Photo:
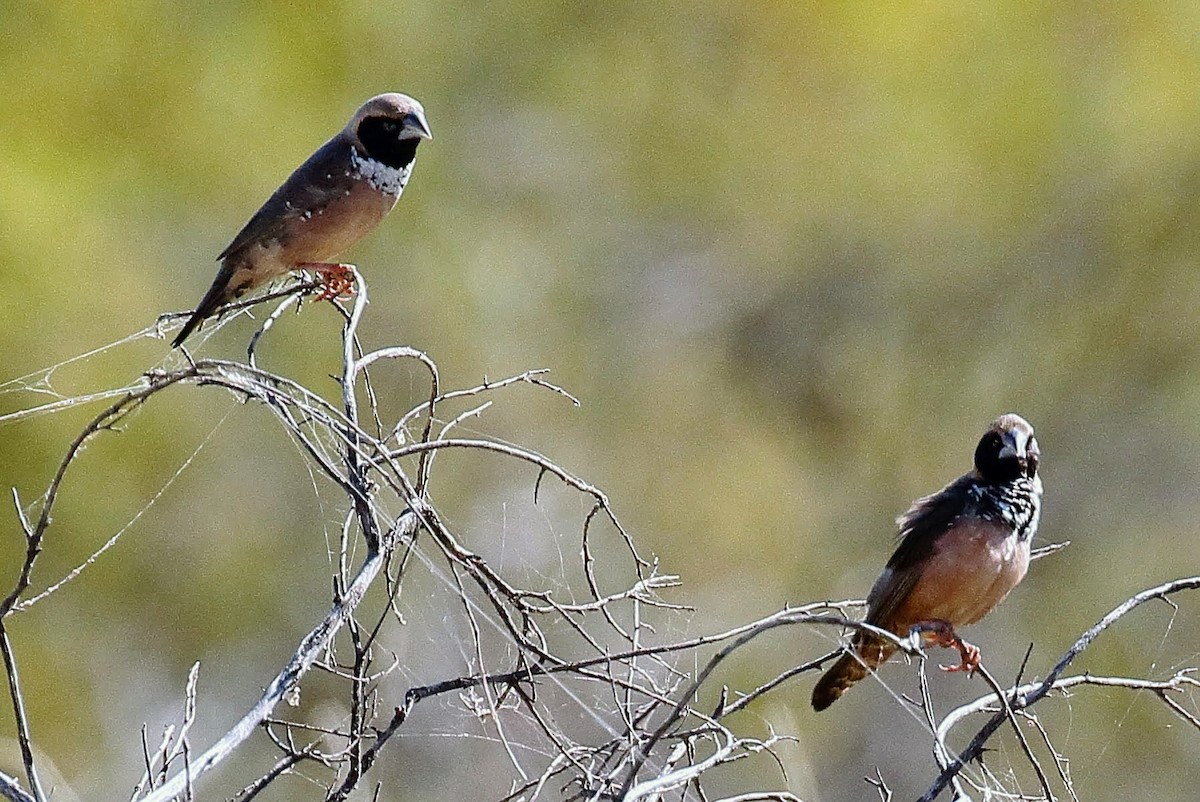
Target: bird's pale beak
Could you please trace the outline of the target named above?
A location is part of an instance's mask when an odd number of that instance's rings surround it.
[[[1013,459],[1018,459],[1024,456],[1023,450],[1019,450],[1010,433],[1003,436],[1003,445],[997,456],[998,460]]]
[[[1003,434],[1002,439],[1002,447],[998,455],[999,460],[1015,459],[1023,472],[1032,476],[1031,465],[1036,466],[1037,462],[1037,452],[1030,453],[1030,444],[1031,438],[1021,433],[1010,431]]]
[[[418,111],[411,111],[402,118],[403,126],[402,133],[406,135],[413,135],[419,138],[431,140],[433,137],[427,122],[422,112]]]

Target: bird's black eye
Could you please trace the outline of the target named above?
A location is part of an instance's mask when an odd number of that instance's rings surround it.
[[[999,460],[999,454],[1003,447],[1002,439],[999,433],[990,430],[981,439],[977,447],[974,458],[976,469],[986,476],[995,469]]]

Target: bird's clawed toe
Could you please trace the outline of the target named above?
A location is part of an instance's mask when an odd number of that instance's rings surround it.
[[[980,667],[981,655],[980,649],[966,641],[956,637],[956,642],[945,645],[957,647],[961,656],[961,661],[959,665],[939,665],[940,670],[947,672],[954,672],[965,671],[970,675]]]
[[[352,266],[348,264],[305,263],[299,266],[303,269],[311,270],[319,275],[322,281],[322,292],[316,297],[317,302],[334,299],[352,294],[355,283],[355,277]]]

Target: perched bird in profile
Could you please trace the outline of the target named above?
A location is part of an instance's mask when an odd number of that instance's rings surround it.
[[[903,637],[919,626],[923,642],[959,648],[962,664],[943,669],[973,671],[979,666],[979,650],[958,637],[954,629],[979,621],[1023,579],[1029,562],[1030,542],[1038,527],[1042,490],[1038,469],[1040,453],[1031,424],[1016,414],[1005,414],[992,423],[979,441],[974,457],[975,468],[936,493],[917,500],[897,522],[901,541],[868,595],[866,623]],[[864,630],[856,630],[851,645],[814,687],[811,704],[818,711],[826,709],[854,684],[891,657],[898,648],[894,643]]]
[[[329,262],[375,228],[396,203],[410,178],[419,141],[432,138],[421,103],[404,94],[388,93],[372,97],[357,110],[344,129],[313,153],[270,197],[218,257],[222,267],[196,309],[172,344],[177,347],[218,307],[271,280],[298,269],[314,270],[325,278],[325,298],[344,292],[354,281],[348,265]]]

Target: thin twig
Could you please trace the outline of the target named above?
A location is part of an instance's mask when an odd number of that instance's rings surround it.
[[[15,657],[6,627],[0,622],[0,646],[8,678],[9,689],[17,728],[18,740],[28,783],[32,789],[37,802],[45,802],[46,796],[42,787],[36,770],[31,737]]]

